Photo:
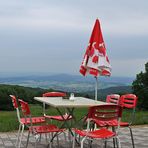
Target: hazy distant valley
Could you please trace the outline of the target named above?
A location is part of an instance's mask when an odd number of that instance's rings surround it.
[[[90,76],[84,77],[80,75],[76,75],[58,74],[60,75],[41,76],[32,76],[14,77],[0,78],[0,83],[3,84],[7,84],[24,86],[37,88],[37,87],[46,89],[51,88],[57,90],[65,91],[70,92],[88,92],[94,91],[95,87],[95,78],[94,78]],[[121,87],[121,86],[124,87],[129,86],[131,85],[134,78],[120,77],[100,77],[98,80],[98,89],[106,89],[112,87],[112,88]]]

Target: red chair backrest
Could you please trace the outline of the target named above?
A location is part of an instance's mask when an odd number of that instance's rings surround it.
[[[112,103],[118,105],[119,104],[120,96],[121,95],[115,94],[109,94],[111,95],[107,95],[106,102],[108,103]]]
[[[118,105],[100,105],[98,106],[94,106],[89,108],[88,118],[92,118],[98,120],[104,121],[108,121],[112,120],[117,119],[120,117],[121,117],[122,113],[122,107]]]
[[[26,116],[32,115],[31,114],[31,113],[28,103],[20,99],[19,100],[19,101],[23,115]]]
[[[16,98],[14,95],[9,95],[12,101],[13,106],[15,109],[19,107],[18,106]]]
[[[136,107],[138,98],[136,95],[132,94],[124,94],[126,95],[122,95],[120,98],[120,105],[125,108],[130,108],[128,109],[132,108],[131,109]]]
[[[65,97],[66,95],[66,93],[62,92],[47,92],[42,95],[44,97]]]

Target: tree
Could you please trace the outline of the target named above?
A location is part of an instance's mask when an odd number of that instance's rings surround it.
[[[137,73],[136,80],[133,81],[132,86],[134,93],[135,94],[138,96],[138,107],[141,109],[147,109],[148,111],[148,61],[145,65],[145,72],[143,72],[141,71],[138,75]]]

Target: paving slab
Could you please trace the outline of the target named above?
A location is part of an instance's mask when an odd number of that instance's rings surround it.
[[[133,127],[133,132],[135,143],[135,147],[138,148],[148,148],[148,126],[139,126],[137,127]],[[8,132],[6,133],[0,133],[0,148],[15,148],[15,144],[17,137],[17,132]],[[128,128],[121,128],[119,135],[121,142],[121,144],[122,148],[132,148],[130,136]],[[68,137],[68,133],[66,139],[62,133],[59,137],[60,148],[71,148],[71,142],[69,142]],[[40,142],[38,143],[37,148],[46,148],[48,143],[47,139],[46,141],[46,136],[43,135]],[[21,148],[25,148],[27,137],[27,132],[25,131],[23,136]],[[33,136],[31,136],[30,141],[28,147],[29,148],[34,148],[34,146],[35,140]],[[92,145],[93,148],[100,148],[100,142],[99,140],[95,140]],[[107,148],[113,148],[112,140],[109,140],[107,143]],[[57,141],[56,139],[55,139],[52,146],[54,148],[58,148]],[[84,148],[90,147],[88,145],[88,144],[87,140],[84,145]],[[78,148],[81,146],[76,145],[76,148]]]

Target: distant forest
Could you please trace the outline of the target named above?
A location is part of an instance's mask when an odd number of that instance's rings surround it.
[[[10,95],[14,95],[18,98],[22,99],[32,104],[36,103],[34,99],[32,99],[36,96],[40,96],[46,91],[53,91],[51,90],[45,90],[40,88],[36,88],[26,87],[15,85],[5,85],[1,84],[0,87],[0,110],[11,110],[13,109],[11,100],[9,96]]]
[[[13,110],[13,108],[11,100],[9,96],[10,95],[15,95],[16,97],[24,100],[31,104],[39,103],[32,99],[36,96],[42,96],[43,93],[50,91],[57,91],[59,90],[47,89],[35,88],[19,86],[17,85],[8,85],[0,84],[0,110]],[[105,100],[107,94],[115,93],[122,94],[127,93],[131,93],[132,91],[130,86],[122,86],[120,87],[113,87],[105,89],[99,90],[98,91],[98,99],[101,100]],[[94,98],[94,93],[92,90],[91,92],[75,93],[75,96],[83,96],[89,98]],[[69,93],[66,95],[69,95],[70,91]]]

